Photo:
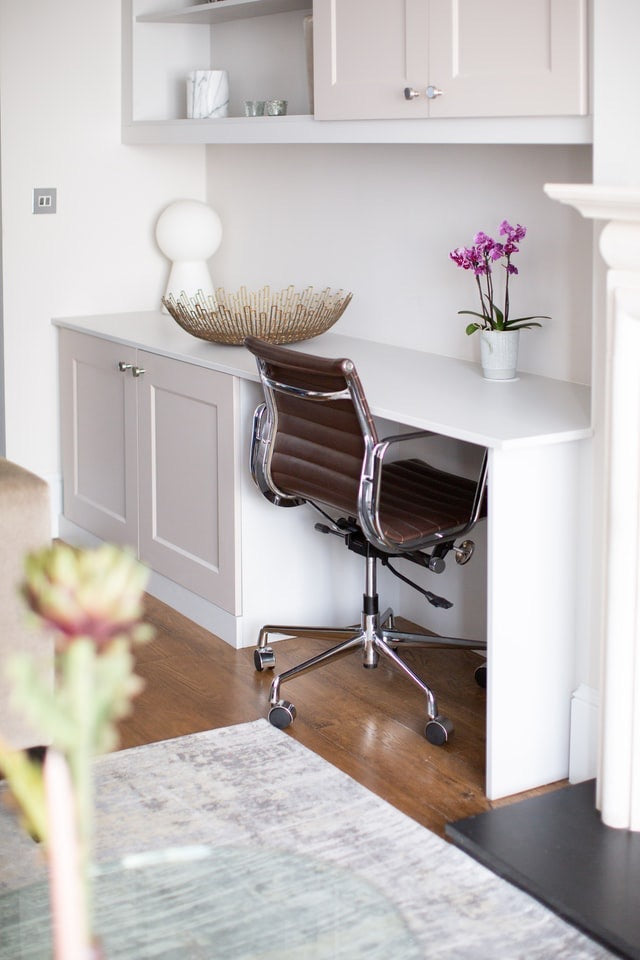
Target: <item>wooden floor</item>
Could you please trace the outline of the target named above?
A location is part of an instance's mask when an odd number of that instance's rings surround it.
[[[469,651],[406,651],[406,660],[437,691],[439,710],[455,722],[455,735],[446,747],[434,747],[423,738],[426,719],[424,696],[406,679],[383,661],[376,670],[364,670],[357,651],[289,682],[281,693],[295,704],[299,715],[287,733],[425,826],[442,836],[446,823],[492,808],[484,795],[484,732],[485,692],[476,685],[473,674],[479,658]],[[156,639],[137,650],[137,673],[146,680],[146,689],[135,702],[133,715],[120,726],[122,748],[265,717],[272,671],[257,673],[253,666],[253,649],[236,650],[154,598],[146,598],[147,619],[156,628]],[[292,639],[275,644],[278,672],[328,647],[326,640]]]

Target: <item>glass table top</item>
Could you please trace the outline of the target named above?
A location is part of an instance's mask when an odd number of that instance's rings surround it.
[[[132,855],[114,863],[100,866],[95,875],[95,930],[107,960],[146,960],[151,957],[166,960],[338,960],[420,960],[423,954],[398,908],[383,894],[384,877],[374,886],[347,869],[298,854],[264,848],[234,846],[172,848],[156,853]],[[51,960],[51,934],[47,883],[43,881],[0,896],[0,960]]]

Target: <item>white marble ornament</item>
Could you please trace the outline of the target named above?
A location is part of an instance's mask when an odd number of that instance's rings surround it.
[[[228,116],[229,100],[229,90],[228,73],[224,70],[195,70],[190,73],[187,82],[187,118],[192,119],[207,119],[224,117]]]

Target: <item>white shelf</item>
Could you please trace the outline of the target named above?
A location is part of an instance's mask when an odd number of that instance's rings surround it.
[[[137,121],[123,126],[122,141],[129,144],[232,144],[255,143],[406,143],[545,144],[589,144],[593,141],[591,117],[426,119],[422,120],[317,121],[310,115],[293,115],[282,117],[233,117],[210,120],[176,120]]]
[[[311,0],[217,0],[217,2],[202,3],[156,13],[140,15],[135,19],[139,22],[158,23],[183,23],[187,24],[204,23],[212,24],[302,10],[311,10]]]

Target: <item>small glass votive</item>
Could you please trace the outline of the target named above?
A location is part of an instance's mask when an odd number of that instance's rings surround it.
[[[287,110],[288,102],[285,100],[275,99],[265,100],[265,111],[268,116],[282,116],[287,114]]]
[[[265,111],[265,101],[261,100],[244,100],[244,113],[246,117],[263,116]]]

